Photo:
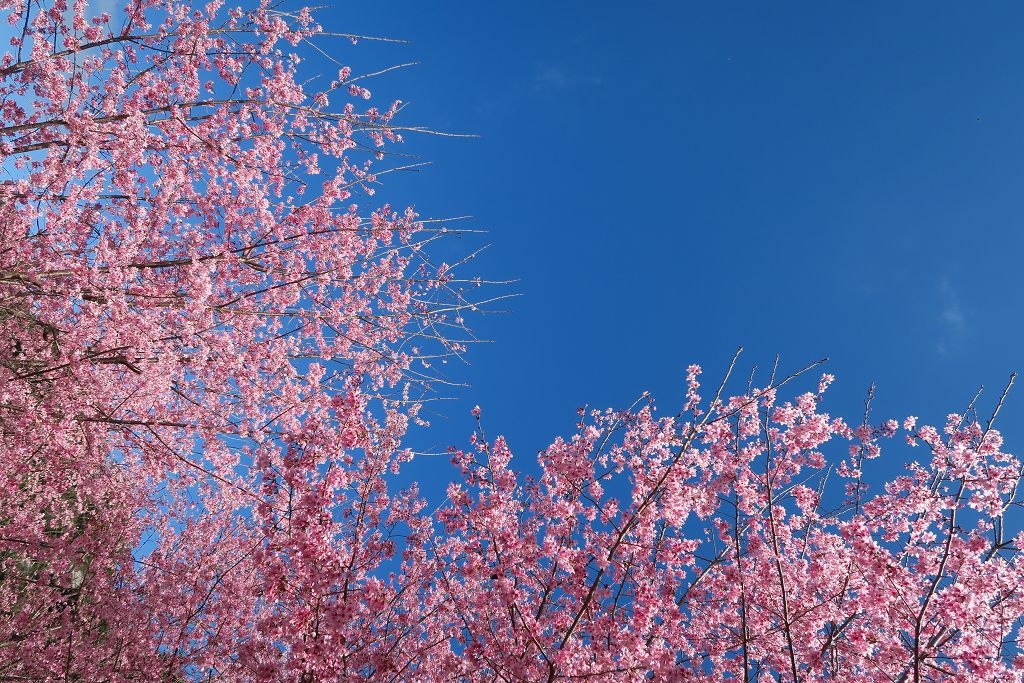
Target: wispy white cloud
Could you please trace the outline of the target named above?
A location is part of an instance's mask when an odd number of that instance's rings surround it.
[[[561,91],[582,86],[599,86],[603,84],[603,79],[600,74],[592,73],[582,73],[560,64],[541,64],[535,70],[533,80],[533,88],[535,92],[552,92]]]
[[[565,68],[554,65],[545,65],[538,69],[534,79],[534,89],[539,91],[548,90],[561,90],[569,87],[574,84],[574,80],[570,75]]]
[[[939,284],[939,308],[938,321],[941,329],[938,336],[937,349],[940,354],[947,354],[957,351],[964,343],[968,330],[967,320],[971,312],[963,304],[960,294],[948,277],[944,277]]]

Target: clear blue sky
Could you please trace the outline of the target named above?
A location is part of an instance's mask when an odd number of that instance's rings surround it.
[[[505,433],[526,467],[539,447],[572,430],[577,405],[626,407],[645,389],[653,392],[662,410],[676,412],[688,363],[704,364],[709,381],[719,376],[738,344],[748,349],[743,369],[781,354],[784,369],[830,355],[829,371],[838,376],[827,409],[856,420],[869,382],[878,383],[877,419],[915,414],[932,423],[965,406],[981,382],[988,387],[982,407],[989,410],[1010,372],[1022,364],[1021,252],[1024,245],[1024,5],[1016,2],[957,3],[681,2],[398,2],[358,3],[320,12],[328,29],[408,39],[409,45],[337,45],[337,54],[359,71],[417,59],[419,66],[369,82],[376,95],[411,101],[403,122],[480,135],[475,141],[410,138],[402,150],[434,162],[427,172],[389,178],[380,196],[415,205],[425,217],[468,215],[490,234],[455,245],[455,252],[490,242],[492,249],[465,272],[487,278],[519,278],[507,315],[469,318],[477,333],[496,342],[470,349],[470,365],[451,372],[474,385],[445,407],[424,447],[462,444],[473,428],[469,407],[482,405],[489,433]],[[1024,450],[1024,390],[1022,385],[1001,419],[1012,449]],[[898,449],[898,460],[924,454]]]

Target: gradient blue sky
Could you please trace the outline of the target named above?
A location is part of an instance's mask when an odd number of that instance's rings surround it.
[[[508,314],[469,319],[479,336],[496,341],[471,348],[468,367],[451,368],[452,376],[473,383],[436,416],[423,448],[462,444],[474,425],[467,411],[481,404],[489,433],[505,433],[524,464],[556,435],[571,432],[577,405],[625,407],[647,389],[666,413],[678,409],[687,364],[702,363],[711,382],[721,374],[737,345],[748,349],[740,367],[767,366],[777,352],[787,370],[826,355],[838,379],[826,408],[857,420],[868,383],[877,384],[876,418],[915,416],[934,423],[965,406],[981,382],[987,386],[981,409],[991,409],[1006,378],[1021,362],[1021,222],[1024,206],[1024,5],[1016,2],[957,3],[683,2],[396,2],[347,4],[319,15],[329,29],[407,39],[411,44],[338,45],[336,54],[360,71],[415,60],[421,65],[368,82],[379,102],[396,96],[411,102],[403,122],[480,135],[475,141],[412,137],[402,149],[434,163],[425,172],[389,177],[380,196],[415,205],[425,218],[470,214],[488,234],[453,245],[457,253],[488,242],[492,249],[464,272],[486,278],[518,278]],[[1024,446],[1022,386],[1001,417],[1011,448]],[[902,449],[895,458],[924,457]]]

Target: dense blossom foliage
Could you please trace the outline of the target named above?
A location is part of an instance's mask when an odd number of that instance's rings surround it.
[[[116,18],[59,0],[48,3],[0,2],[2,14],[16,36],[0,60],[0,419],[2,434],[0,470],[0,678],[7,680],[173,680],[218,671],[230,676],[272,677],[318,665],[311,654],[326,637],[351,671],[364,671],[386,658],[405,626],[376,614],[380,603],[397,610],[416,597],[374,577],[391,550],[390,529],[417,510],[411,499],[386,497],[383,477],[408,456],[398,446],[424,387],[426,358],[460,352],[440,331],[464,305],[449,267],[432,262],[421,248],[444,231],[384,206],[363,213],[352,202],[375,189],[370,161],[401,133],[393,122],[399,103],[386,110],[355,108],[369,94],[346,67],[312,93],[297,73],[293,47],[323,36],[307,12],[284,13],[266,4],[247,10],[150,0],[132,1]]]
[[[942,432],[907,418],[902,433],[909,445],[922,447],[922,461],[869,497],[862,475],[900,426],[894,421],[853,426],[820,411],[819,404],[832,376],[825,375],[817,390],[783,402],[777,392],[791,377],[725,400],[717,396],[703,408],[698,393],[698,367],[692,366],[686,411],[659,419],[647,399],[633,410],[584,413],[572,439],[556,441],[539,456],[540,478],[522,483],[509,468],[511,456],[503,440],[475,440],[473,449],[455,454],[466,481],[450,488],[435,556],[439,612],[452,611],[445,624],[458,647],[437,657],[447,680],[675,680],[1009,681],[1024,678],[1017,638],[1024,610],[1019,536],[1010,539],[1006,518],[1016,506],[1022,463],[1002,451],[1000,434],[968,415],[951,414]],[[841,457],[830,465],[825,453],[831,440]]]
[[[1024,664],[1017,641],[1024,608],[1024,580],[1014,520],[1022,463],[1003,451],[1000,434],[972,411],[950,416],[942,431],[907,420],[848,423],[821,410],[829,375],[814,390],[782,396],[801,373],[702,399],[697,366],[689,368],[687,400],[679,414],[659,417],[647,396],[625,411],[581,411],[574,435],[551,443],[528,467],[480,426],[468,449],[452,451],[454,482],[443,501],[395,485],[395,473],[410,456],[402,438],[417,416],[430,357],[462,351],[447,335],[467,304],[450,268],[430,262],[422,247],[438,235],[409,211],[359,210],[352,194],[371,192],[376,179],[367,161],[398,137],[398,106],[360,111],[352,103],[370,95],[346,69],[311,93],[292,52],[325,35],[306,12],[133,0],[115,20],[86,4],[0,2],[15,36],[0,66],[0,679],[79,681],[629,681],[662,680],[1022,681]],[[864,483],[882,449],[918,457],[904,475],[877,488]]]

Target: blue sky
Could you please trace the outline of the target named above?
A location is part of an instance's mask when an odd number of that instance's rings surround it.
[[[346,6],[321,18],[332,29],[408,39],[409,45],[361,43],[343,58],[376,66],[418,59],[420,66],[373,82],[375,94],[411,101],[405,121],[480,135],[474,140],[410,138],[404,148],[434,162],[427,171],[389,180],[381,195],[414,204],[424,216],[474,215],[473,226],[490,230],[479,242],[494,245],[470,270],[485,278],[518,277],[508,314],[469,319],[476,332],[496,342],[470,349],[470,365],[452,372],[472,383],[426,438],[435,447],[462,442],[473,426],[467,411],[476,402],[483,407],[489,432],[507,434],[515,451],[527,461],[556,435],[571,432],[577,405],[624,407],[650,389],[664,411],[679,407],[686,365],[702,363],[710,381],[719,376],[737,346],[748,349],[741,367],[766,366],[777,352],[788,369],[827,355],[837,378],[827,409],[857,420],[867,385],[877,382],[876,418],[918,416],[933,423],[964,407],[982,382],[987,388],[981,407],[990,410],[1010,372],[1021,367],[1020,260],[1024,189],[1024,6],[1017,3],[692,3],[517,2],[399,2]],[[1024,397],[1017,391],[1000,418],[1011,448],[1020,442]],[[897,449],[900,462],[923,454]]]

